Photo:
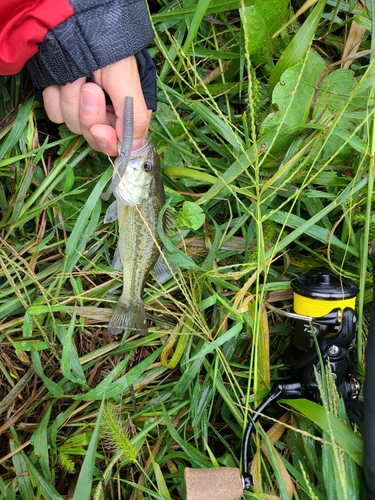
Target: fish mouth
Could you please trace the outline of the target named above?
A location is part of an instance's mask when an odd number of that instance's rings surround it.
[[[151,142],[150,140],[146,140],[145,144],[140,148],[131,152],[131,155],[130,160],[137,158],[144,155],[148,150],[150,146]]]

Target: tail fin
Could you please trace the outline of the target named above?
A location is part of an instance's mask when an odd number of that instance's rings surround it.
[[[124,330],[125,333],[134,330],[141,332],[147,332],[147,326],[143,302],[139,301],[128,303],[123,302],[120,298],[113,313],[108,326],[108,333],[115,335],[121,334]]]

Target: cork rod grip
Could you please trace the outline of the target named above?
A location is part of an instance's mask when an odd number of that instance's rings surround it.
[[[186,468],[184,472],[187,496],[185,500],[232,500],[241,499],[243,492],[242,482],[239,469],[235,468],[224,468],[195,469],[191,468]]]

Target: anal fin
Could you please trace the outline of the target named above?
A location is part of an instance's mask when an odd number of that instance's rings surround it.
[[[152,269],[151,268],[151,273],[155,280],[159,282],[161,284],[163,284],[169,280],[173,275],[175,268],[171,266],[168,266],[164,259],[164,258],[160,253],[159,255]]]

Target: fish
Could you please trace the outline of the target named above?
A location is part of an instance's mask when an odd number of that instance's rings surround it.
[[[105,223],[118,219],[118,244],[113,265],[117,267],[122,266],[123,272],[123,284],[122,293],[117,303],[108,325],[108,333],[116,335],[134,330],[141,332],[147,332],[147,324],[142,296],[145,284],[150,271],[158,260],[161,242],[157,229],[159,214],[165,202],[165,194],[160,165],[159,156],[149,139],[142,148],[133,152],[121,178],[113,187],[113,194],[117,200],[108,208],[105,218]]]

